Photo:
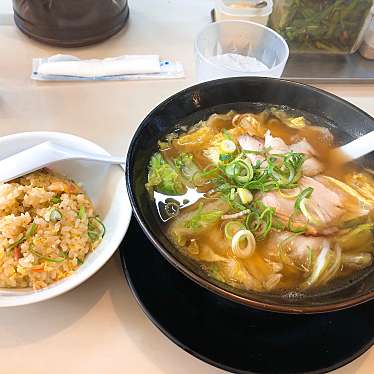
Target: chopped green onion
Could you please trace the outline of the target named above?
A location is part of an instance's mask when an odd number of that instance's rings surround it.
[[[306,200],[310,198],[313,192],[313,187],[309,187],[300,192],[295,202],[294,207],[296,210],[301,212],[309,222],[317,226],[321,224],[321,223],[320,219],[310,212],[306,206]]]
[[[28,230],[26,232],[25,236],[25,240],[29,239],[29,238],[35,234],[36,230],[37,227],[35,223],[32,223]]]
[[[228,154],[220,154],[219,157],[219,161],[225,162],[223,161],[229,161],[231,158],[232,157]]]
[[[302,289],[305,289],[310,287],[316,284],[319,280],[319,279],[328,266],[329,262],[328,260],[330,252],[330,248],[329,244],[327,240],[324,240],[323,244],[322,249],[317,258],[313,267],[312,273],[306,281],[301,285]]]
[[[294,206],[296,210],[301,211],[300,202],[304,199],[310,198],[313,191],[313,189],[312,187],[308,187],[298,194],[298,196],[295,202]]]
[[[211,177],[215,176],[219,172],[219,168],[213,165],[209,165],[205,167],[201,173],[201,176],[204,177]]]
[[[262,213],[259,218],[263,222],[263,226],[261,231],[256,233],[257,240],[261,240],[265,238],[272,228],[273,216],[275,212],[274,208],[267,207]]]
[[[279,231],[284,231],[286,226],[284,223],[283,223],[278,219],[274,216],[273,219],[272,228]]]
[[[49,262],[53,262],[58,263],[62,262],[66,260],[66,258],[65,254],[62,253],[64,252],[60,252],[60,255],[64,257],[58,258],[54,258],[44,257],[43,255],[42,259]]]
[[[230,163],[230,164],[226,166],[225,171],[226,175],[231,178],[233,178],[235,173],[235,165],[234,163]]]
[[[321,222],[319,218],[315,215],[310,212],[307,208],[305,204],[306,203],[306,199],[305,198],[301,200],[300,205],[300,210],[307,219],[308,221],[309,222],[317,226],[321,224]]]
[[[235,233],[240,230],[243,229],[245,229],[245,226],[239,221],[231,221],[227,222],[224,228],[225,237],[230,240],[231,240]]]
[[[80,206],[80,208],[77,214],[79,219],[83,220],[82,219],[86,216],[84,215],[86,214],[84,206]]]
[[[7,249],[10,250],[14,249],[16,247],[21,244],[26,240],[25,236],[23,236],[23,237],[13,243],[9,245]]]
[[[236,150],[236,145],[233,141],[229,139],[226,139],[221,142],[220,147],[223,153],[224,152],[226,154],[230,154],[235,152]]]
[[[243,229],[236,232],[232,239],[232,250],[233,254],[239,258],[247,258],[251,256],[255,250],[256,246],[256,242],[254,237],[251,231]],[[243,241],[247,242],[244,248],[239,244]]]
[[[89,217],[88,220],[88,237],[89,237],[91,241],[95,241],[104,237],[105,233],[106,230],[104,225],[101,220],[97,217]]]
[[[10,250],[14,249],[16,247],[24,242],[28,239],[35,234],[36,230],[37,227],[35,223],[32,223],[31,225],[26,232],[24,236],[21,237],[21,238],[10,245],[9,245],[7,249]]]
[[[284,159],[284,168],[289,170],[288,171],[288,183],[296,183],[300,178],[302,174],[302,166],[305,160],[305,158],[304,154],[291,152],[287,154],[286,153],[286,157]]]
[[[253,232],[257,231],[261,224],[261,221],[257,212],[253,212],[249,214],[248,215],[246,219],[246,227],[252,231]]]
[[[241,201],[244,204],[248,204],[253,200],[253,196],[251,192],[248,190],[244,188],[238,188],[238,190],[237,191]]]
[[[298,236],[302,234],[303,233],[295,233],[282,240],[278,245],[278,256],[281,262],[291,267],[291,268],[295,268],[300,271],[305,271],[305,269],[296,265],[294,261],[289,257],[287,253],[285,253],[285,249],[284,247],[286,243],[287,243]]]
[[[97,241],[99,238],[99,236],[97,232],[95,231],[88,230],[87,234],[90,240],[93,242]]]
[[[234,180],[237,182],[242,183],[246,183],[252,180],[254,173],[252,165],[241,160],[239,160],[235,165],[235,169]]]
[[[51,202],[54,204],[58,204],[62,201],[60,197],[58,196],[54,196],[53,198],[52,196]]]
[[[44,256],[38,252],[37,251],[32,248],[34,248],[34,244],[32,242],[29,246],[28,251],[33,254],[39,257],[40,257]]]
[[[59,211],[61,210],[59,210],[55,208],[56,209],[53,209],[50,213],[50,221],[54,222],[61,221],[62,217],[63,217],[61,212]]]
[[[333,261],[322,275],[318,281],[318,285],[324,284],[334,277],[341,267],[342,263],[342,251],[340,247],[336,246],[334,255],[332,255],[332,253],[329,254]]]
[[[231,188],[229,196],[229,198],[232,202],[235,198],[235,192],[236,194],[235,188]]]
[[[192,177],[192,182],[195,186],[200,187],[204,186],[206,184],[211,183],[213,178],[218,177],[220,173],[220,169],[217,167],[213,165],[209,165],[206,167],[201,171],[197,171]]]
[[[31,243],[28,249],[29,252],[34,255],[45,261],[59,263],[65,261],[65,260],[67,257],[67,255],[62,251],[60,251],[61,258],[50,258],[45,256],[39,252],[33,249],[33,244]]]
[[[82,259],[77,258],[77,261],[79,265],[81,265],[85,262],[81,260]]]
[[[297,226],[293,226],[293,222],[292,220],[293,216],[292,214],[289,218],[287,225],[288,231],[295,233],[304,233],[306,231],[307,225],[296,227]]]
[[[256,199],[251,205],[251,211],[248,215],[245,222],[247,227],[255,236],[257,240],[263,240],[268,234],[272,228],[277,228],[284,227],[284,225],[281,225],[278,221],[274,221],[275,209],[267,206],[260,201]]]
[[[235,182],[243,184],[251,181],[254,175],[254,171],[252,165],[242,160],[236,160],[226,166],[225,171],[226,175],[230,178],[234,179]]]
[[[293,199],[298,197],[300,192],[298,188],[294,188],[290,190],[296,192],[286,193],[282,191],[288,191],[291,189],[285,190],[280,189],[279,191],[278,191],[281,196],[288,199]]]

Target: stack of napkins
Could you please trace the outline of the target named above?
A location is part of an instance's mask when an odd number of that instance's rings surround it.
[[[82,60],[74,56],[58,54],[47,58],[39,58],[33,59],[33,69],[31,78],[37,80],[129,80],[152,79],[161,79],[180,78],[184,77],[184,71],[183,66],[180,62],[163,59],[162,61],[158,55],[124,55],[119,57],[99,59]]]

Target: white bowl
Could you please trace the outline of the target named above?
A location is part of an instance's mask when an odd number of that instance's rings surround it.
[[[89,254],[83,264],[70,276],[43,289],[35,291],[30,288],[22,289],[0,288],[0,307],[22,305],[29,304],[52,298],[73,289],[91,276],[103,266],[118,248],[127,230],[131,216],[131,207],[127,195],[124,170],[120,166],[109,165],[101,163],[73,160],[56,163],[50,166],[51,169],[66,176],[83,185],[84,189],[93,202],[96,210],[104,222],[106,229],[106,234],[97,248]],[[37,144],[50,140],[74,148],[94,153],[109,154],[105,150],[96,144],[87,140],[73,135],[54,132],[25,132],[0,138],[0,159],[4,158]]]

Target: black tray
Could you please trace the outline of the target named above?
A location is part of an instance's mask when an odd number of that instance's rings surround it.
[[[374,344],[374,302],[369,302],[354,308],[332,313],[313,315],[289,315],[266,312],[249,308],[224,299],[202,288],[176,270],[164,259],[146,238],[136,220],[132,218],[130,226],[120,250],[123,268],[132,292],[148,317],[166,336],[183,349],[198,358],[210,364],[229,371],[239,373],[325,373],[347,364],[368,350]]]

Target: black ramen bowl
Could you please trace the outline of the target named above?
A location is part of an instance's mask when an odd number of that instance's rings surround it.
[[[364,270],[355,273],[349,278],[343,278],[330,282],[328,286],[303,293],[297,292],[271,293],[261,293],[241,290],[227,285],[208,276],[195,261],[185,256],[176,249],[163,232],[155,205],[145,188],[147,177],[147,166],[152,155],[158,148],[158,141],[182,125],[187,127],[207,118],[213,113],[227,113],[231,108],[239,112],[260,110],[263,104],[284,105],[307,113],[313,123],[328,127],[337,137],[337,141],[343,143],[354,139],[374,129],[374,119],[353,105],[329,93],[303,84],[277,79],[253,77],[240,77],[217,80],[195,85],[172,96],[156,107],[143,121],[136,132],[129,147],[126,170],[128,191],[134,213],[144,232],[162,255],[181,272],[203,287],[228,299],[252,307],[267,310],[290,313],[314,313],[334,311],[356,305],[374,298],[374,265]],[[374,160],[369,156],[360,161],[367,166],[374,165]]]

